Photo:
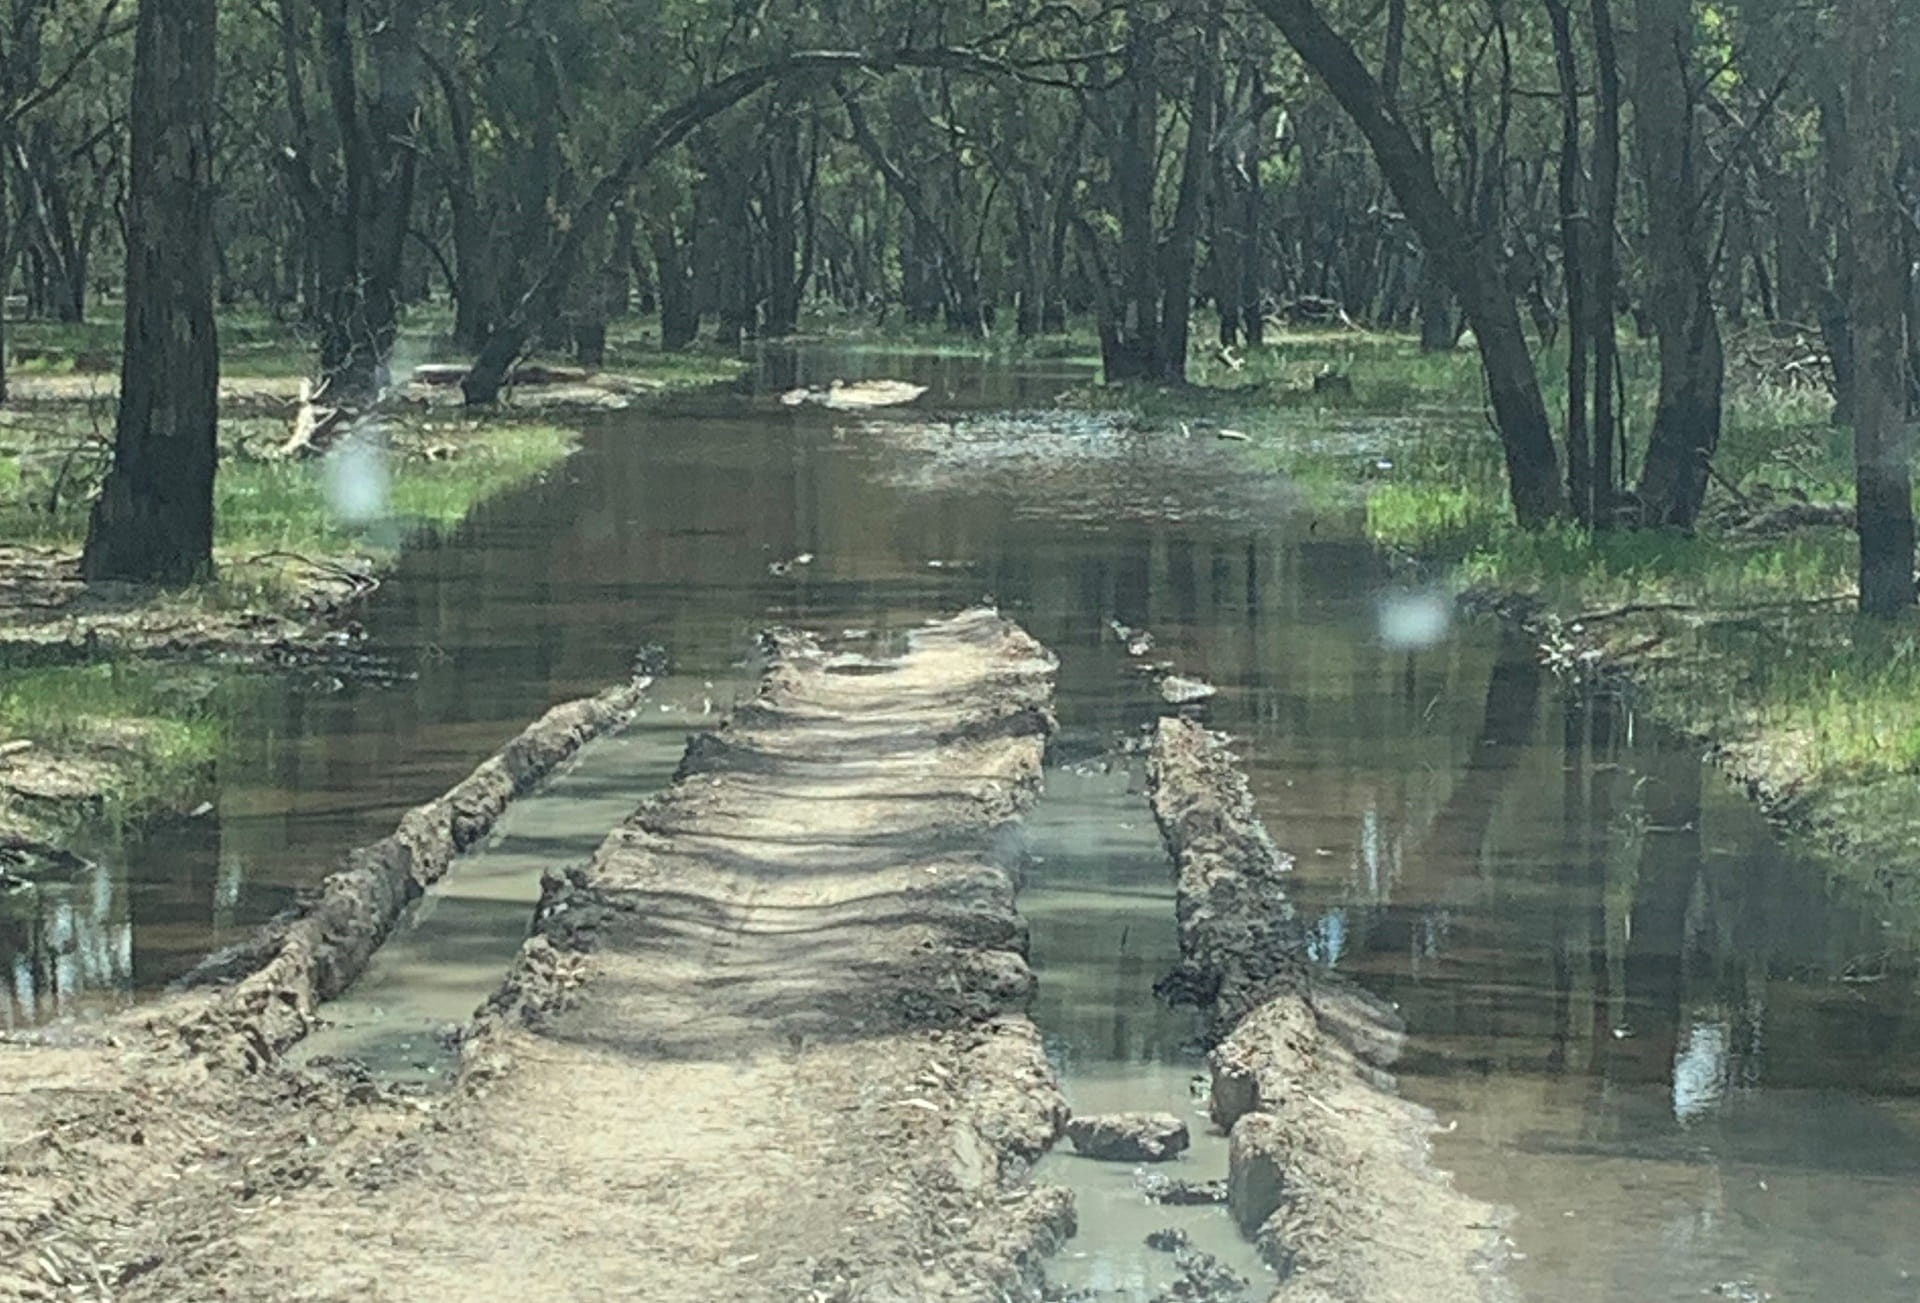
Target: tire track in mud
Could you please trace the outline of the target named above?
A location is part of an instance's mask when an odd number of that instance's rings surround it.
[[[1072,1225],[1066,1193],[1031,1185],[1027,1168],[1058,1134],[1064,1107],[1025,1009],[1034,984],[1013,899],[1011,829],[1034,796],[1051,723],[1052,657],[994,612],[977,611],[916,631],[905,654],[882,661],[832,655],[802,637],[777,637],[759,698],[692,745],[673,788],[642,805],[584,868],[549,875],[528,941],[499,992],[467,1032],[458,1080],[440,1101],[397,1098],[373,1086],[177,1052],[39,1048],[0,1064],[62,1080],[70,1106],[103,1053],[110,1068],[95,1106],[45,1114],[40,1132],[0,1124],[0,1175],[26,1194],[0,1204],[0,1290],[132,1299],[462,1300],[529,1296],[676,1300],[991,1300],[1037,1296],[1040,1262]]]
[[[1177,871],[1177,906],[1183,961],[1178,988],[1198,999],[1210,1014],[1211,1116],[1230,1135],[1229,1210],[1282,1278],[1274,1303],[1488,1303],[1513,1297],[1503,1272],[1505,1212],[1462,1194],[1430,1160],[1431,1113],[1397,1095],[1388,1068],[1397,1056],[1404,1035],[1394,1010],[1312,968],[1284,882],[1292,863],[1267,834],[1227,741],[1189,718],[1162,718],[1157,727],[1148,771],[1151,804]]]

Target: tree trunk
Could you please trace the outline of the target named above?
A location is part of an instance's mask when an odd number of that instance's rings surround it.
[[[440,86],[448,117],[449,155],[442,172],[450,216],[453,248],[455,317],[453,335],[456,345],[464,349],[476,349],[490,332],[500,313],[499,289],[485,223],[481,217],[472,147],[473,110],[468,91],[446,67],[435,60],[427,62]]]
[[[1897,616],[1915,603],[1914,562],[1915,536],[1909,463],[1906,322],[1910,265],[1905,238],[1906,219],[1898,187],[1901,158],[1897,85],[1900,0],[1849,0],[1842,9],[1849,68],[1847,118],[1851,146],[1846,197],[1849,214],[1853,404],[1859,548],[1859,598],[1862,614],[1885,618]]]
[[[1593,397],[1592,410],[1592,518],[1596,528],[1609,528],[1614,522],[1614,504],[1625,452],[1616,458],[1619,437],[1614,388],[1618,366],[1616,303],[1618,291],[1617,226],[1622,100],[1611,0],[1590,0],[1595,47],[1596,119],[1593,155],[1592,288]]]
[[[122,580],[183,584],[206,578],[212,571],[213,495],[216,460],[218,354],[213,305],[214,257],[212,161],[216,0],[142,0],[138,17],[133,94],[124,348],[113,465],[92,511],[81,570],[89,581]]]
[[[680,351],[690,346],[698,337],[699,321],[691,263],[687,246],[677,235],[673,218],[669,215],[653,226],[651,239],[655,260],[661,323],[661,344],[666,351]]]
[[[1197,247],[1207,180],[1212,170],[1209,163],[1218,90],[1216,81],[1222,13],[1217,0],[1206,15],[1189,101],[1187,139],[1176,208],[1164,246],[1161,276],[1162,299],[1159,315],[1160,334],[1155,359],[1158,380],[1172,385],[1185,383]]]
[[[1264,204],[1260,175],[1262,158],[1265,151],[1262,127],[1267,115],[1264,72],[1256,65],[1252,72],[1251,96],[1257,107],[1251,126],[1251,136],[1241,175],[1240,218],[1239,316],[1246,346],[1252,350],[1264,344],[1265,249]]]
[[[1154,214],[1154,199],[1158,150],[1159,98],[1153,44],[1156,39],[1130,10],[1125,79],[1119,93],[1125,97],[1111,167],[1120,233],[1117,293],[1107,294],[1099,328],[1104,378],[1108,383],[1159,379],[1161,268]]]
[[[1275,23],[1302,58],[1326,84],[1369,143],[1382,172],[1441,277],[1455,295],[1476,336],[1496,425],[1502,441],[1515,517],[1525,527],[1540,526],[1563,514],[1566,500],[1548,416],[1517,307],[1504,286],[1489,232],[1475,233],[1442,194],[1430,158],[1420,150],[1403,122],[1384,100],[1378,85],[1345,39],[1328,26],[1311,0],[1255,0],[1256,7]]]
[[[1587,413],[1590,317],[1587,293],[1584,222],[1581,201],[1581,136],[1579,71],[1568,0],[1545,0],[1554,40],[1562,117],[1562,131],[1558,172],[1560,234],[1569,338],[1567,370],[1567,425],[1565,433],[1569,495],[1576,520],[1590,526],[1595,518],[1593,460]]]
[[[783,338],[798,333],[802,286],[800,220],[802,160],[798,106],[790,102],[777,106],[772,116],[775,125],[767,132],[764,215],[767,231],[766,314],[764,334],[770,338]]]
[[[1431,257],[1423,257],[1419,281],[1417,308],[1421,351],[1428,353],[1452,352],[1458,343],[1459,329],[1454,313],[1454,301],[1445,281],[1434,268]]]
[[[1703,145],[1696,121],[1696,76],[1693,57],[1695,22],[1691,0],[1636,0],[1635,96],[1638,154],[1646,187],[1650,276],[1648,308],[1658,342],[1661,383],[1638,490],[1644,523],[1691,529],[1700,507],[1721,428],[1724,356],[1713,296],[1713,240],[1702,180]]]

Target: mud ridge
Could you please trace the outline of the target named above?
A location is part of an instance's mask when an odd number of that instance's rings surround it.
[[[1388,1068],[1397,1056],[1402,1034],[1393,1011],[1359,991],[1314,972],[1284,885],[1292,863],[1276,846],[1259,819],[1245,779],[1223,738],[1189,719],[1164,717],[1157,726],[1148,786],[1157,822],[1176,864],[1184,988],[1209,1000],[1211,1114],[1230,1137],[1229,1210],[1282,1278],[1275,1299],[1291,1303],[1476,1303],[1512,1297],[1503,1274],[1505,1213],[1461,1194],[1431,1161],[1432,1114],[1396,1095]]]
[[[600,695],[553,708],[437,800],[408,811],[390,837],[352,853],[309,901],[259,929],[251,939],[203,964],[190,988],[93,1025],[55,1025],[30,1034],[0,1037],[0,1299],[119,1298],[124,1287],[165,1265],[178,1239],[306,1178],[312,1152],[362,1126],[412,1116],[412,1106],[361,1080],[312,1078],[278,1067],[277,1054],[305,1034],[317,1004],[345,989],[363,968],[405,905],[446,872],[454,856],[488,834],[508,805],[597,735],[629,719],[648,682],[637,679]]]
[[[181,983],[183,989],[214,987],[205,997],[153,1017],[156,1028],[170,1023],[192,1050],[206,1058],[251,1067],[270,1061],[306,1035],[318,1005],[345,992],[363,971],[405,909],[448,871],[456,857],[488,835],[515,798],[526,793],[595,737],[628,722],[651,680],[640,676],[623,685],[549,710],[442,796],[405,812],[392,835],[348,853],[344,867],[323,881],[313,898],[267,923],[250,939],[210,957]]]
[[[1052,656],[993,612],[976,611],[918,631],[904,655],[867,662],[782,637],[757,700],[690,752],[680,779],[615,829],[587,866],[549,874],[529,938],[497,993],[463,1035],[461,1067],[444,1096],[406,1098],[350,1075],[256,1068],[149,1039],[119,1046],[0,1045],[0,1297],[417,1302],[530,1297],[701,1302],[1038,1299],[1041,1262],[1072,1229],[1071,1197],[1030,1181],[1030,1165],[1058,1136],[1065,1107],[1025,1010],[1033,985],[1009,874],[1051,726]]]

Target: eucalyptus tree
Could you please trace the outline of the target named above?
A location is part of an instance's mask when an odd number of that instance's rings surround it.
[[[1322,80],[1368,142],[1381,171],[1438,273],[1457,299],[1475,335],[1496,427],[1505,453],[1509,493],[1517,519],[1524,525],[1541,525],[1563,514],[1567,502],[1551,427],[1525,328],[1495,251],[1496,234],[1456,207],[1442,192],[1431,153],[1420,146],[1404,118],[1349,41],[1330,25],[1314,0],[1255,0],[1256,8],[1275,24],[1302,59]]]
[[[1895,0],[1846,0],[1838,9],[1845,55],[1848,152],[1845,171],[1854,390],[1851,406],[1855,449],[1860,607],[1865,614],[1883,617],[1898,615],[1915,604],[1915,532],[1909,444],[1913,410],[1908,346],[1912,272],[1912,209],[1902,196],[1903,142],[1900,94],[1905,70],[1912,67],[1914,23]]]
[[[1635,0],[1632,92],[1635,152],[1644,188],[1647,217],[1645,304],[1658,342],[1660,373],[1657,403],[1637,490],[1646,523],[1691,528],[1704,497],[1709,468],[1721,431],[1725,365],[1719,314],[1714,295],[1718,242],[1712,162],[1704,137],[1702,97],[1709,83],[1696,37],[1695,0]]]
[[[321,392],[338,405],[370,403],[383,390],[399,320],[403,256],[411,222],[419,166],[418,117],[424,74],[421,40],[428,0],[275,0],[285,142],[274,158],[299,209],[313,263]]]
[[[82,568],[87,579],[187,584],[211,573],[219,358],[214,315],[213,96],[216,68],[216,0],[142,0],[139,9],[132,93],[124,343],[113,465],[91,512]]]

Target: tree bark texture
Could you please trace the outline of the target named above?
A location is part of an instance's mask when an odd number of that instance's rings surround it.
[[[1647,306],[1658,342],[1660,373],[1658,400],[1638,487],[1644,523],[1691,528],[1698,513],[1721,428],[1724,357],[1713,294],[1714,235],[1704,176],[1705,151],[1697,121],[1694,15],[1691,0],[1636,0],[1634,87],[1637,155],[1646,189],[1649,277]]]
[[[1859,546],[1859,600],[1862,613],[1883,618],[1900,614],[1915,603],[1914,562],[1915,538],[1910,471],[1906,321],[1910,262],[1905,240],[1906,220],[1898,187],[1901,151],[1899,105],[1897,96],[1899,0],[1848,0],[1842,10],[1849,71],[1847,117],[1851,145],[1846,196],[1849,208],[1850,318],[1853,353],[1853,417]]]
[[[131,184],[126,237],[128,260],[123,364],[113,465],[92,512],[82,566],[86,579],[185,584],[204,578],[212,571],[218,358],[214,312],[213,142],[216,0],[143,0],[138,17],[132,106]]]

